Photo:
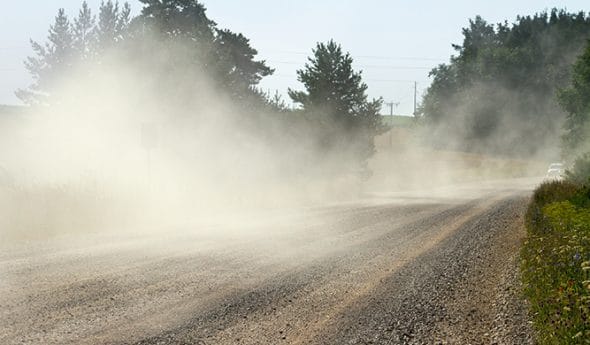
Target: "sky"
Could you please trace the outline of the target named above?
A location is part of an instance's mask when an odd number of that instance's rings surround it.
[[[363,71],[363,79],[369,87],[368,92],[371,98],[382,97],[386,103],[392,103],[395,114],[411,115],[413,111],[415,84],[419,101],[429,84],[428,72],[438,64],[447,62],[454,51],[451,45],[462,43],[461,29],[467,26],[470,18],[480,15],[490,23],[514,22],[517,15],[526,15],[557,7],[574,12],[590,10],[587,0],[546,1],[542,0],[501,0],[489,1],[455,0],[442,1],[432,0],[372,0],[358,1],[336,0],[249,0],[201,0],[208,10],[208,15],[219,27],[242,33],[251,40],[251,44],[259,53],[259,59],[266,60],[268,65],[275,69],[275,74],[261,81],[261,89],[273,92],[277,91],[287,99],[287,88],[302,89],[302,85],[297,81],[296,71],[303,67],[312,49],[318,43],[333,39],[353,56],[355,69]],[[44,42],[58,8],[65,8],[70,17],[76,15],[82,0],[0,0],[3,9],[0,13],[0,104],[21,104],[14,94],[15,89],[27,87],[32,80],[22,63],[32,53],[29,40]],[[135,15],[139,14],[142,6],[137,0],[129,0]],[[90,7],[97,10],[101,0],[87,0]],[[391,105],[384,105],[383,113],[389,114]]]

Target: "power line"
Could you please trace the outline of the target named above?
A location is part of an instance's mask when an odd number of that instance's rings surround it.
[[[391,56],[369,55],[354,55],[353,58],[365,58],[369,59],[392,60],[412,60],[431,61],[435,61],[444,62],[448,60],[448,58],[443,58],[423,57],[401,56]],[[307,52],[285,51],[265,51],[268,52],[272,52],[282,54],[301,55],[310,56],[312,52]]]
[[[438,61],[440,62],[447,61],[447,59],[432,58],[424,57],[398,57],[378,56],[369,56],[358,55],[352,57],[361,58],[377,59],[388,60],[408,60],[429,61]]]
[[[433,67],[421,66],[394,66],[374,65],[358,65],[358,67],[363,68],[373,68],[392,69],[422,69],[429,70],[433,69]]]
[[[363,81],[378,82],[389,82],[408,83],[413,83],[416,81],[414,80],[404,80],[386,79],[363,79]],[[422,82],[428,82],[430,81],[422,80]]]
[[[402,83],[412,83],[412,84],[417,80],[413,80],[391,79],[373,79],[369,78],[367,79],[363,78],[363,81],[370,82],[381,82]],[[267,77],[268,78],[274,77],[289,78],[297,78],[297,75],[285,74],[273,74]],[[430,81],[426,80],[419,80],[417,81],[427,83]]]
[[[389,65],[391,66],[385,65],[356,65],[355,63],[356,67],[363,68],[369,68],[392,69],[405,69],[409,70],[411,69],[430,70],[434,68],[431,66],[397,66]],[[265,60],[268,62],[274,64],[281,64],[298,65],[302,65],[302,62],[290,61]]]

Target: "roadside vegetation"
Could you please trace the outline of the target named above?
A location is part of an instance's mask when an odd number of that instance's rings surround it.
[[[532,315],[539,343],[544,344],[588,344],[590,337],[590,186],[580,185],[567,181],[553,181],[542,184],[535,192],[526,216],[528,237],[522,249],[522,275],[526,298],[530,301]]]
[[[590,153],[583,153],[588,151],[588,122],[590,115],[590,43],[588,43],[584,52],[574,65],[571,86],[559,91],[559,102],[567,113],[562,148],[563,156],[567,161],[574,160],[564,179],[544,183],[535,191],[526,216],[526,222],[528,237],[522,249],[522,277],[525,289],[525,294],[531,305],[532,316],[537,331],[538,341],[542,344],[590,344]]]

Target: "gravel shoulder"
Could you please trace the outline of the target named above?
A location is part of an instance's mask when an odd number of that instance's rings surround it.
[[[464,288],[457,289],[444,306],[445,316],[436,324],[434,333],[438,343],[445,344],[534,344],[532,327],[528,317],[526,301],[523,297],[519,271],[519,249],[526,235],[523,218],[528,199],[522,201],[517,199],[512,202],[513,206],[498,211],[502,213],[492,215],[493,219],[486,226],[492,226],[492,234],[475,254],[471,256],[471,263],[464,272],[465,277],[461,283]]]

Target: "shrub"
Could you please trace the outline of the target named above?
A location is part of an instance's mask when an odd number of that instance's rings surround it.
[[[525,288],[525,295],[530,302],[539,344],[588,344],[590,337],[590,212],[587,188],[577,187],[567,180],[542,184],[535,192],[527,214],[527,223],[528,237],[522,249],[522,277]]]
[[[586,153],[577,159],[574,164],[572,170],[566,171],[566,179],[573,183],[581,185],[590,183],[590,153]]]
[[[574,184],[568,181],[550,181],[542,184],[536,189],[533,195],[531,203],[529,205],[526,216],[527,223],[531,225],[529,228],[539,232],[546,226],[543,224],[545,219],[542,214],[542,208],[549,203],[568,200],[574,197],[578,191],[578,187]]]

